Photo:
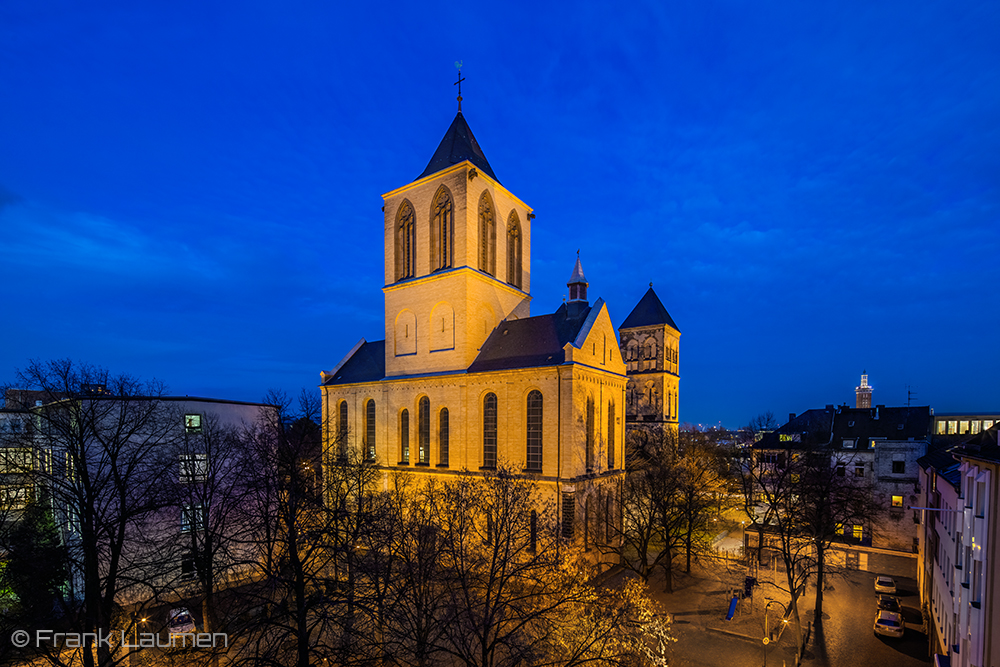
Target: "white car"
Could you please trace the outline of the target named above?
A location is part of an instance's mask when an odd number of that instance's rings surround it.
[[[905,626],[900,613],[883,610],[878,610],[874,624],[874,630],[875,634],[891,637],[901,638],[904,635]]]
[[[891,577],[885,576],[879,576],[875,578],[875,592],[880,593],[895,595],[897,591],[895,583]]]
[[[193,618],[187,608],[180,608],[178,609],[170,609],[168,617],[168,630],[170,635],[187,634],[196,633],[196,625]]]

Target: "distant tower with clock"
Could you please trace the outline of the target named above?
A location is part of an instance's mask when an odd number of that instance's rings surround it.
[[[868,383],[868,376],[866,370],[862,373],[860,385],[856,387],[856,408],[871,408],[871,401],[873,389]]]

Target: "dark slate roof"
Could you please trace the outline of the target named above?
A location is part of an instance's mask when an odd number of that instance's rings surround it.
[[[325,381],[324,386],[366,382],[371,382],[381,380],[385,377],[385,340],[380,341],[366,342],[339,368],[333,376]]]
[[[459,111],[424,171],[418,176],[416,180],[420,179],[467,160],[499,183],[490,165],[467,123],[461,111]]]
[[[1000,462],[1000,443],[998,443],[998,432],[1000,432],[1000,425],[995,425],[989,429],[982,431],[965,442],[961,447],[956,450],[956,453],[978,458],[991,460]]]
[[[678,328],[652,288],[651,286],[619,328],[620,329],[667,324],[679,332]]]
[[[889,440],[922,440],[929,439],[932,419],[929,406],[909,407],[894,407],[878,406],[874,408],[852,408],[844,406],[838,409],[834,422],[832,444],[836,447],[841,447],[844,439],[856,439],[855,449],[864,449],[871,446],[870,438],[883,438]]]
[[[555,365],[565,362],[564,345],[576,339],[592,308],[588,307],[579,311],[575,317],[571,317],[564,303],[555,313],[516,320],[501,322],[484,343],[478,356],[467,371],[475,372]]]
[[[752,447],[756,449],[788,448],[795,449],[825,445],[830,442],[834,413],[832,406],[822,409],[811,409],[804,412],[772,432],[767,433]],[[794,440],[782,439],[781,435],[792,436]]]
[[[958,463],[952,452],[952,448],[932,448],[923,456],[917,459],[917,464],[926,470],[930,467],[935,468],[939,474],[950,469],[957,468]]]

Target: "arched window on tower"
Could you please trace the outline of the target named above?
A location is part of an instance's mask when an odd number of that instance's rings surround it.
[[[408,410],[403,409],[400,414],[400,420],[399,424],[400,432],[399,443],[400,441],[400,464],[409,464],[409,421]]]
[[[526,466],[529,471],[542,472],[542,411],[543,405],[542,394],[536,390],[529,392],[527,399],[526,426]]]
[[[376,405],[374,399],[369,399],[366,404],[366,436],[365,440],[366,456],[369,461],[375,460],[376,456]]]
[[[341,401],[339,405],[339,413],[338,426],[337,443],[338,459],[342,461],[346,459],[347,449],[348,421],[348,406],[346,401]]]
[[[418,407],[418,465],[429,465],[430,435],[430,413],[429,398],[425,396],[419,400]]]
[[[507,282],[512,285],[518,288],[522,288],[522,237],[521,226],[516,211],[512,211],[508,221],[507,230]]]
[[[595,427],[595,409],[593,397],[588,397],[586,408],[586,468],[589,473],[594,467],[594,449]]]
[[[495,469],[497,462],[497,399],[496,395],[492,393],[488,393],[484,398],[483,407],[483,467],[489,469]]]
[[[395,253],[396,281],[415,276],[415,255],[416,251],[415,228],[415,217],[413,207],[408,201],[404,201],[400,206],[397,213],[395,225]]]
[[[608,450],[607,460],[608,462],[608,469],[611,470],[615,468],[615,406],[613,402],[609,401],[608,408],[608,432],[607,436]]]
[[[441,185],[435,196],[431,212],[431,262],[432,270],[452,267],[454,260],[453,248],[454,238],[454,207],[452,197],[445,187]]]
[[[491,275],[496,275],[496,225],[494,207],[488,192],[484,191],[479,201],[479,266],[480,270]]]
[[[442,408],[439,415],[439,465],[444,466],[449,466],[449,440],[450,436],[449,417],[449,413],[447,408]]]

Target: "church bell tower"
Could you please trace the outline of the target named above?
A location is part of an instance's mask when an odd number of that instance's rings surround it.
[[[530,248],[532,209],[501,185],[460,109],[423,172],[413,182],[384,194],[384,238],[385,368],[387,377],[462,370],[472,364],[485,340],[501,320],[529,317],[531,262]]]

